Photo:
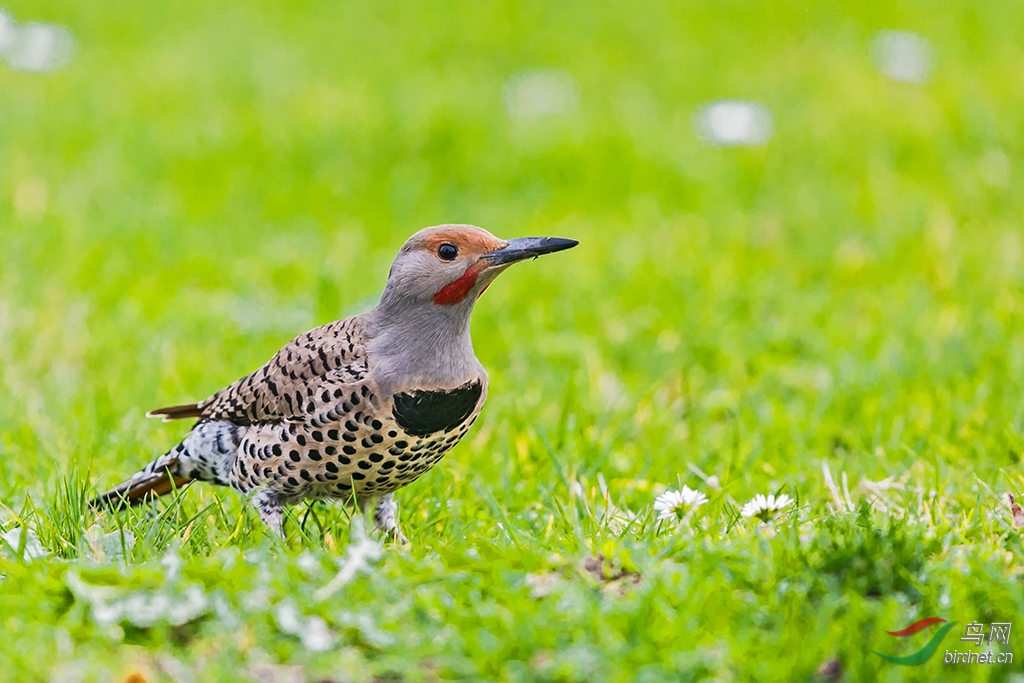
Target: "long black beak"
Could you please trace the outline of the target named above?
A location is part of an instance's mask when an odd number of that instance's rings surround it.
[[[571,248],[577,245],[578,241],[570,239],[550,237],[524,237],[509,240],[503,248],[484,254],[481,258],[489,261],[494,265],[503,265]]]

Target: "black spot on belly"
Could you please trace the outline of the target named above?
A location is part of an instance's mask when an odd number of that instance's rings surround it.
[[[449,391],[415,391],[408,393],[398,393],[393,396],[394,404],[393,415],[397,423],[409,434],[415,436],[424,436],[453,429],[463,423],[474,411],[482,392],[481,382],[474,381]]]

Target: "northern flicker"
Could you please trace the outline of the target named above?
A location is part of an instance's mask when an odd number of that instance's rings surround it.
[[[262,367],[201,402],[153,410],[146,415],[165,419],[196,418],[196,423],[181,442],[128,479],[90,502],[95,507],[123,508],[169,492],[194,480],[230,487],[249,496],[265,524],[281,534],[283,507],[307,499],[342,499],[374,512],[375,526],[399,537],[392,492],[416,480],[437,463],[466,433],[479,414],[487,394],[487,375],[474,353],[470,336],[470,315],[479,296],[500,273],[513,263],[575,246],[576,240],[535,236],[502,241],[481,228],[467,225],[442,225],[418,231],[402,247],[393,262],[383,294],[374,310],[315,328],[288,343]]]

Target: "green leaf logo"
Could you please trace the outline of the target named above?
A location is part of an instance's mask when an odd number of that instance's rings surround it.
[[[945,635],[959,622],[948,622],[939,629],[921,649],[911,654],[904,656],[894,656],[870,650],[875,654],[892,663],[909,666],[913,666],[923,664],[934,654]],[[905,628],[898,631],[887,631],[888,634],[897,637],[904,637],[912,635],[934,624],[947,622],[946,620],[938,617],[929,617],[917,621]]]

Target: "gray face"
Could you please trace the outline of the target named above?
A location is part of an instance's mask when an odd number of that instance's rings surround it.
[[[390,272],[385,295],[388,300],[402,300],[405,305],[437,305],[435,298],[447,287],[452,287],[441,299],[441,306],[463,301],[474,289],[478,292],[500,272],[489,272],[488,264],[481,261],[482,255],[503,247],[506,243],[478,227],[462,225],[444,225],[419,231],[409,239],[396,256]]]
[[[423,249],[418,249],[413,251],[400,253],[393,263],[387,286],[393,293],[410,303],[421,303],[425,305],[435,305],[433,300],[436,295],[446,287],[460,280],[479,258],[469,253],[461,253],[450,261],[443,261],[435,254]],[[499,272],[481,274],[477,276],[477,283],[484,275],[489,283]]]
[[[467,302],[471,305],[483,290],[512,263],[576,246],[575,240],[541,237],[518,238],[508,241],[498,239],[483,229],[466,225],[445,225],[425,229],[412,236],[401,249],[392,266],[387,287],[389,296],[404,299],[408,304],[417,303],[450,306]]]
[[[487,379],[473,352],[469,331],[469,319],[475,303],[483,289],[512,263],[573,246],[575,241],[550,238],[520,238],[508,241],[498,239],[483,229],[465,225],[445,225],[423,230],[413,235],[401,249],[392,266],[388,281],[378,307],[367,317],[370,340],[367,350],[379,388],[385,395],[428,387],[448,390],[475,379]]]

